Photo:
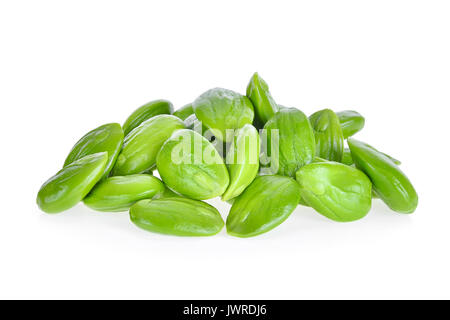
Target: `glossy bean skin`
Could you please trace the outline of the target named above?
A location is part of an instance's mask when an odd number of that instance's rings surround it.
[[[173,106],[171,102],[166,100],[160,99],[162,100],[156,100],[149,102],[135,110],[126,120],[123,126],[124,136],[128,135],[131,131],[137,127],[142,123],[147,120],[157,115],[164,114],[171,114],[173,111]]]
[[[228,142],[232,140],[234,134],[232,130],[240,128],[246,124],[252,124],[254,117],[254,112],[253,105],[247,97],[233,91],[221,88],[215,88],[205,92],[196,99],[193,104],[193,109],[197,118],[201,121],[204,126],[211,130],[216,138],[222,141]],[[230,130],[228,134],[226,130]]]
[[[185,128],[183,121],[175,116],[169,115],[157,115],[144,122],[132,131],[125,137],[123,146],[116,163],[112,171],[112,175],[119,176],[141,173],[153,168],[155,164],[157,154],[163,144],[171,135],[174,131]]]
[[[154,200],[142,200],[133,205],[130,209],[130,218],[133,223],[139,227],[147,231],[170,235],[183,236],[211,236],[217,234],[222,230],[224,223],[218,211],[210,205],[201,201],[178,197],[171,197]]]
[[[77,160],[91,154],[102,152],[108,152],[108,160],[102,178],[106,178],[108,176],[114,165],[121,149],[123,143],[124,135],[122,128],[118,123],[109,123],[92,130],[86,134],[75,144],[66,158],[64,164],[65,167]]]
[[[101,179],[108,161],[108,156],[107,151],[89,155],[77,160],[66,166],[43,184],[38,193],[36,202],[41,210],[47,213],[58,213],[70,209],[83,199],[91,190],[97,182]]]
[[[191,130],[186,129],[176,131],[164,144],[158,154],[156,161],[158,171],[165,184],[171,189],[187,197],[198,200],[205,200],[220,196],[225,192],[229,184],[229,174],[221,156],[211,143],[199,134]]]
[[[268,86],[266,82],[260,77],[258,73],[254,73],[247,87],[246,94],[252,103],[254,107],[255,115],[255,120],[259,125],[263,126],[278,110],[278,106],[273,99]]]
[[[342,222],[354,221],[363,218],[369,211],[371,207],[372,191],[372,185],[369,179],[364,173],[357,169],[337,162],[327,161],[329,162],[316,162],[303,167],[296,173],[296,179],[300,186],[300,190],[301,198],[311,207],[324,216],[335,221]]]
[[[355,111],[349,110],[338,112],[335,114],[338,116],[344,138],[345,139],[352,136],[358,132],[362,130],[365,124],[365,119],[362,115]]]
[[[182,120],[186,120],[190,115],[194,114],[192,103],[185,105],[179,109],[174,112],[173,113],[174,116],[176,116]]]
[[[363,171],[371,180],[376,194],[393,210],[402,213],[410,213],[414,212],[418,204],[418,197],[417,193],[409,179],[395,163],[386,155],[367,144],[349,137],[348,142],[356,167]]]
[[[256,128],[249,124],[245,124],[242,128],[237,130],[229,151],[226,156],[226,162],[230,177],[230,183],[226,191],[222,196],[222,201],[227,201],[241,194],[248,185],[253,181],[257,174],[259,169],[259,157],[260,147],[259,134]]]
[[[289,177],[274,175],[267,175],[265,176],[258,176],[245,190],[242,194],[234,199],[226,223],[228,234],[238,237],[252,237],[270,231],[285,221],[298,205],[300,198],[299,186],[296,181]]]
[[[344,138],[339,120],[336,114],[331,109],[323,109],[311,115],[309,118],[314,131],[316,142],[316,154],[317,156],[327,160],[341,162],[344,149]]]
[[[120,176],[116,176],[110,177],[96,185],[92,191],[83,200],[84,204],[93,209],[98,211],[115,212],[126,211],[137,201],[145,199],[150,199],[164,192],[164,185],[159,179],[151,175],[145,174],[134,174],[136,175]]]
[[[264,159],[270,158],[272,165],[274,160],[277,164],[277,155],[272,153],[273,150],[278,150],[278,166],[277,170],[271,173],[276,174],[294,177],[297,170],[301,167],[313,161],[315,156],[316,143],[313,130],[309,121],[305,114],[298,109],[290,108],[284,108],[279,111],[265,124],[264,128],[267,135],[267,146],[262,150]],[[272,134],[273,130],[278,130],[278,141],[273,139]]]

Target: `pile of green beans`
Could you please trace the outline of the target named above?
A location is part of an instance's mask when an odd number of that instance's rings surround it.
[[[100,126],[87,133],[75,144],[67,157],[61,170],[43,184],[37,195],[37,205],[45,213],[57,213],[70,209],[81,201],[92,210],[114,212],[128,211],[132,222],[139,227],[148,231],[179,236],[208,236],[218,234],[225,224],[218,210],[202,200],[218,197],[232,204],[225,223],[228,234],[239,237],[252,237],[269,231],[284,222],[298,205],[308,206],[329,219],[340,222],[351,222],[365,217],[370,210],[373,198],[379,198],[392,210],[401,213],[414,213],[418,203],[418,196],[410,181],[400,168],[400,161],[353,137],[365,124],[364,116],[355,111],[319,110],[308,117],[297,108],[289,108],[276,104],[265,81],[256,72],[250,79],[245,95],[227,89],[217,88],[206,91],[195,100],[174,112],[172,103],[166,100],[151,101],[134,111],[123,124],[111,123]],[[161,180],[152,174],[157,170]]]

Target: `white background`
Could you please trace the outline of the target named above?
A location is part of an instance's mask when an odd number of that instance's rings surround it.
[[[2,207],[0,214],[0,298],[274,298],[450,298],[449,122],[450,98],[450,6],[448,1],[260,1],[90,1],[2,1],[0,5],[0,84],[1,136],[0,179]],[[419,207],[413,215],[403,215],[391,211],[378,199],[366,219],[346,224],[335,223],[304,207],[299,207],[284,224],[266,235],[250,239],[231,238],[225,231],[211,238],[180,238],[148,233],[137,228],[129,220],[127,213],[101,213],[92,211],[80,205],[60,215],[45,215],[36,207],[35,198],[41,184],[59,170],[72,145],[86,132],[104,123],[123,122],[134,109],[153,99],[168,98],[177,107],[190,102],[207,89],[218,86],[244,93],[250,76],[256,71],[268,82],[273,96],[279,104],[299,108],[307,114],[326,107],[336,110],[356,109],[366,117],[366,128],[356,136],[403,161],[402,167],[414,184],[420,196]],[[225,218],[230,206],[217,200],[213,201]]]

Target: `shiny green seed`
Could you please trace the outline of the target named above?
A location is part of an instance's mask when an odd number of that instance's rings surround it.
[[[235,198],[229,213],[226,224],[228,234],[239,237],[252,237],[270,231],[285,221],[298,205],[300,198],[299,186],[294,179],[288,177],[273,175],[258,176],[241,195]]]
[[[131,131],[137,127],[143,122],[157,115],[164,114],[171,114],[173,111],[173,107],[172,103],[166,100],[156,100],[148,103],[142,106],[137,109],[128,117],[123,126],[125,136],[129,134]]]
[[[363,218],[369,211],[371,207],[372,192],[371,183],[367,176],[358,169],[336,162],[329,161],[327,162],[316,162],[303,167],[296,172],[296,179],[300,186],[300,193],[304,202],[326,217],[336,221],[343,222],[353,221]]]
[[[227,167],[230,175],[230,183],[226,191],[222,196],[222,201],[227,201],[241,194],[248,185],[253,181],[257,174],[259,169],[259,151],[260,153],[259,136],[258,132],[252,125],[248,124],[236,131],[236,133],[229,151],[226,156]]]
[[[275,102],[271,95],[267,83],[257,74],[259,73],[254,73],[247,87],[247,96],[251,101],[254,107],[255,115],[255,121],[262,126],[271,118],[272,118],[279,108]]]
[[[163,198],[155,200],[143,200],[138,202],[130,208],[130,218],[133,223],[144,230],[164,234],[182,236],[210,236],[219,233],[223,227],[224,223],[217,209],[206,203],[201,201],[178,197],[172,197],[170,198]]]
[[[187,129],[176,131],[164,144],[158,154],[156,161],[158,171],[162,179],[167,186],[173,190],[189,198],[200,200],[210,199],[222,195],[228,187],[229,181],[229,175],[223,160],[213,145],[198,133]]]
[[[109,123],[101,126],[89,132],[85,135],[75,144],[64,162],[64,167],[65,167],[77,160],[91,154],[102,152],[108,152],[108,160],[102,178],[106,178],[112,169],[115,163],[121,149],[124,137],[124,134],[121,126],[117,123]]]
[[[314,160],[316,145],[313,131],[308,119],[302,111],[292,108],[284,108],[279,111],[265,124],[263,133],[267,136],[267,144],[262,146],[262,164],[266,166],[271,173],[293,177],[298,169]],[[261,143],[265,140],[262,136]]]
[[[314,132],[316,143],[316,155],[324,159],[334,161],[341,162],[344,149],[344,138],[339,120],[336,114],[331,109],[325,109],[312,114],[309,118]]]
[[[64,211],[73,207],[84,198],[101,178],[104,172],[108,159],[107,151],[89,155],[75,161],[65,167],[43,184],[38,193],[37,198],[37,203],[40,209],[47,213],[58,213]]]
[[[175,116],[169,115],[158,115],[144,122],[128,134],[125,138],[123,146],[116,163],[112,171],[112,175],[119,176],[141,173],[153,168],[156,162],[156,156],[164,142],[177,130],[185,128],[183,121]]]
[[[335,114],[338,116],[342,131],[345,140],[346,139],[355,134],[363,129],[365,123],[365,119],[362,115],[355,111],[349,110],[338,112]]]
[[[211,130],[217,139],[228,142],[232,140],[234,134],[233,130],[241,128],[246,124],[252,124],[254,117],[253,105],[247,97],[230,90],[219,88],[214,88],[204,93],[195,100],[193,104],[193,109],[197,118],[202,122],[202,124]]]
[[[410,213],[414,212],[418,204],[418,197],[417,193],[409,179],[390,157],[379,151],[367,144],[357,140],[350,138],[348,142],[356,167],[363,171],[369,177],[373,184],[373,188],[378,196],[393,210],[402,213]]]
[[[110,177],[96,185],[86,198],[82,201],[89,207],[98,211],[109,211],[113,212],[126,211],[137,201],[145,199],[150,199],[164,192],[164,184],[157,178],[148,174],[134,174],[136,175],[120,176],[116,176]]]

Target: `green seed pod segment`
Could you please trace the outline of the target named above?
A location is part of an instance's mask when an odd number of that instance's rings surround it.
[[[157,115],[164,114],[171,114],[173,111],[173,106],[171,102],[166,100],[157,100],[149,102],[135,110],[126,120],[123,126],[124,136],[128,135],[131,131],[137,127],[143,122]]]
[[[300,198],[299,186],[294,179],[287,177],[274,175],[272,176],[269,175],[265,176],[258,176],[245,190],[241,195],[235,198],[229,213],[226,224],[227,228],[227,232],[231,235],[239,237],[252,237],[269,231],[276,227],[286,220],[298,205]]]
[[[200,200],[210,199],[222,195],[226,190],[229,184],[229,175],[222,158],[212,144],[199,134],[191,130],[185,129],[176,131],[163,145],[157,156],[156,162],[158,171],[162,179],[167,186],[173,190],[189,198]]]
[[[275,102],[270,93],[269,88],[267,84],[258,74],[259,73],[254,73],[247,87],[246,94],[251,101],[254,107],[255,115],[255,121],[258,122],[262,127],[278,110],[278,106]]]
[[[328,161],[313,163],[303,167],[296,173],[296,179],[300,186],[300,193],[302,198],[307,204],[326,217],[339,222],[347,222],[360,219],[368,213],[371,207],[372,191],[372,186],[370,180],[364,173],[357,169],[337,162]]]
[[[92,191],[83,200],[84,204],[93,209],[99,211],[106,211],[115,212],[126,211],[137,201],[145,199],[150,199],[164,192],[164,184],[157,178],[148,174],[136,174],[134,175],[110,177],[96,185]]]
[[[349,137],[348,142],[356,167],[363,171],[371,180],[376,194],[393,210],[402,213],[410,213],[414,212],[418,204],[418,195],[412,184],[405,174],[401,170],[389,157],[367,144]]]
[[[109,123],[92,130],[85,135],[73,146],[64,163],[64,167],[65,167],[77,160],[91,154],[102,152],[108,152],[108,160],[102,178],[106,178],[109,174],[115,163],[121,149],[124,137],[124,134],[121,126],[117,123]]]
[[[99,153],[88,155],[71,163],[63,168],[59,172],[44,183],[40,189],[37,196],[37,203],[40,209],[47,213],[58,213],[64,211],[73,207],[84,198],[101,178],[108,161],[108,155],[106,151]]]
[[[271,167],[272,174],[276,174],[294,177],[297,170],[301,167],[313,161],[315,156],[315,151],[316,145],[313,131],[308,119],[302,111],[294,108],[284,108],[279,111],[268,121],[264,127],[264,131],[267,137],[267,143],[265,146],[261,140],[264,163],[267,162]]]
[[[344,148],[344,138],[338,117],[331,109],[325,109],[314,113],[309,118],[314,131],[316,142],[316,155],[324,159],[339,162],[341,162]]]
[[[164,142],[169,138],[174,131],[185,128],[184,124],[182,120],[172,115],[157,115],[144,122],[132,131],[125,137],[123,146],[116,163],[112,171],[112,175],[119,176],[142,173],[154,167],[156,160],[156,156]]]
[[[335,114],[338,116],[344,138],[345,139],[352,136],[358,132],[362,130],[365,124],[365,119],[362,115],[355,111],[349,110],[338,112]]]
[[[253,181],[257,174],[259,169],[259,154],[260,150],[259,135],[258,131],[251,124],[245,124],[242,128],[237,130],[229,151],[226,156],[227,167],[230,175],[230,183],[226,191],[222,196],[222,201],[227,201],[241,194],[248,185]]]
[[[222,218],[217,210],[210,205],[201,201],[178,197],[171,197],[169,198],[163,198],[155,200],[142,200],[133,205],[130,209],[130,218],[133,223],[144,230],[163,234],[181,236],[211,236],[220,232],[224,225]]]
[[[217,139],[227,142],[231,141],[233,132],[234,129],[238,129],[247,124],[252,124],[254,117],[253,105],[247,97],[230,90],[219,88],[215,88],[205,92],[194,101],[193,105],[193,109],[197,118],[201,121],[203,125],[209,128]],[[227,134],[227,130],[229,130],[228,137]]]

